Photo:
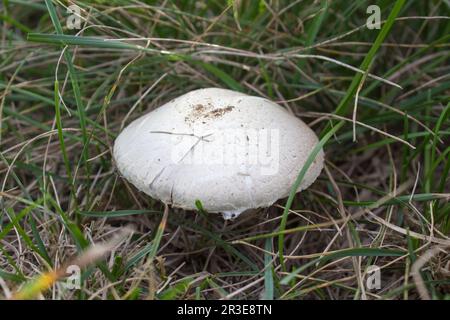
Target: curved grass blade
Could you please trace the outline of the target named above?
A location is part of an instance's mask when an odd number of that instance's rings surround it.
[[[332,253],[313,260],[296,269],[290,273],[281,280],[280,284],[285,285],[287,284],[295,278],[295,276],[308,268],[317,264],[318,263],[322,264],[328,261],[340,258],[349,257],[372,257],[389,256],[398,257],[407,254],[406,252],[398,250],[394,250],[374,248],[350,248],[352,249],[347,249],[336,251]]]
[[[286,228],[287,218],[298,188],[300,185],[306,173],[320,151],[329,139],[344,125],[344,121],[340,121],[337,125],[332,128],[319,142],[314,148],[311,152],[307,159],[291,189],[282,217],[280,225],[279,232],[283,232]],[[280,263],[285,270],[284,258],[283,254],[284,248],[284,234],[280,234],[278,238],[278,246]]]

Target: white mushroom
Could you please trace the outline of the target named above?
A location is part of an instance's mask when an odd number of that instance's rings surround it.
[[[120,173],[140,190],[154,198],[176,207],[192,210],[196,208],[195,201],[199,199],[206,211],[223,213],[225,219],[234,217],[248,209],[271,206],[278,199],[286,197],[311,151],[318,142],[317,136],[306,124],[278,105],[266,99],[228,90],[216,88],[206,88],[192,91],[173,100],[134,121],[124,129],[116,139],[114,147],[114,158]],[[322,170],[324,156],[321,150],[310,167],[297,191],[301,191],[313,183]]]

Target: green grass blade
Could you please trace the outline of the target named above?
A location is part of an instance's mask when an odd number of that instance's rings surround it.
[[[397,0],[394,5],[386,22],[383,26],[374,42],[369,51],[365,57],[359,68],[361,71],[367,72],[374,59],[376,54],[381,46],[392,27],[406,0]],[[364,74],[358,73],[353,77],[352,82],[344,97],[340,102],[335,111],[336,115],[345,115],[348,109],[351,100],[354,96],[363,78]],[[324,134],[330,130],[330,126],[328,126],[321,132]]]
[[[103,218],[115,218],[128,216],[146,214],[158,214],[162,213],[160,211],[152,210],[117,210],[115,211],[80,211],[79,213],[84,216],[90,217]]]
[[[306,173],[318,154],[323,148],[327,141],[344,125],[343,120],[334,126],[319,142],[314,148],[311,152],[306,161],[304,165],[298,175],[291,189],[285,208],[283,212],[279,230],[281,232],[285,231],[287,220],[288,214],[294,200],[297,190],[301,183]],[[285,268],[283,252],[284,250],[284,235],[282,232],[278,238],[278,243],[279,257],[281,265]]]
[[[84,106],[81,96],[81,91],[80,91],[78,78],[72,60],[72,55],[68,50],[64,50],[64,56],[68,69],[72,87],[76,102],[80,126],[82,133],[84,145],[87,141],[86,118]],[[63,34],[63,30],[62,28],[54,6],[51,0],[45,0],[46,5],[51,19],[56,30],[57,34]],[[87,172],[89,173],[89,166],[87,161],[88,157],[88,149],[87,147],[81,156],[83,158],[86,165]]]
[[[264,258],[265,269],[264,274],[264,295],[263,299],[266,300],[273,300],[274,296],[274,283],[272,265],[272,257],[273,256],[266,252],[272,252],[273,248],[272,247],[272,239],[268,238],[265,242],[265,249]]]

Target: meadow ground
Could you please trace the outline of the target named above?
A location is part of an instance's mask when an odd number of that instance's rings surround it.
[[[248,1],[75,1],[80,10],[79,16],[67,12],[68,1],[3,0],[0,5],[0,297],[63,299],[343,299],[450,299],[449,109],[450,71],[449,65],[450,7],[449,0],[417,1],[301,1],[262,0]],[[219,215],[170,209],[138,191],[118,175],[112,157],[112,143],[122,127],[139,116],[188,91],[203,87],[221,87],[270,98],[303,119],[320,136],[326,155],[326,166],[318,180],[306,191],[226,223]],[[69,287],[62,271],[70,264],[81,266],[81,288]],[[377,10],[366,12],[372,3],[380,7],[380,28],[368,28],[367,21]],[[95,250],[87,249],[93,243],[104,244]],[[131,224],[134,233],[124,231]]]

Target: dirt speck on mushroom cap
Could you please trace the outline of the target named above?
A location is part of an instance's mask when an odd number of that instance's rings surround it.
[[[185,118],[185,121],[190,124],[195,124],[196,122],[200,122],[204,124],[208,121],[219,118],[226,114],[234,109],[234,106],[230,105],[222,108],[221,107],[217,108],[210,103],[206,104],[207,105],[199,104],[194,105],[190,108],[192,109],[189,113]]]

